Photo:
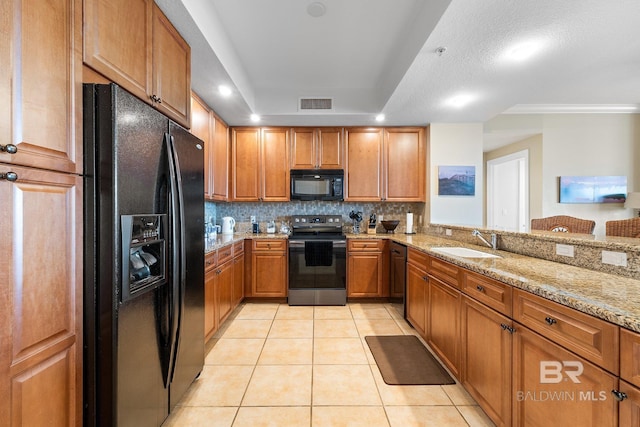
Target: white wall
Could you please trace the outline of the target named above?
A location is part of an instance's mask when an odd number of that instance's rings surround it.
[[[625,209],[622,204],[560,204],[558,198],[558,176],[610,175],[627,176],[628,192],[640,191],[640,114],[553,114],[544,116],[542,137],[543,143],[543,189],[542,212],[543,216],[559,215],[563,214],[583,218],[596,220],[595,235],[603,235],[606,220],[631,218],[634,214],[631,209]]]
[[[440,224],[465,225],[472,225],[481,226],[483,222],[483,176],[484,176],[482,143],[483,139],[483,123],[446,124],[436,123],[427,128],[429,145],[429,180],[430,222]],[[475,196],[438,196],[438,166],[476,166]]]

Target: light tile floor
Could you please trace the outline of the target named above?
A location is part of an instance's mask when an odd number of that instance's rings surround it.
[[[164,426],[253,427],[268,426],[281,427],[296,426],[313,427],[364,426],[368,427],[455,426],[494,426],[460,384],[439,386],[390,386],[385,384],[364,339],[366,335],[416,334],[399,313],[396,306],[389,304],[349,304],[345,306],[291,307],[285,304],[247,303],[238,307],[209,343],[203,371],[167,420]]]

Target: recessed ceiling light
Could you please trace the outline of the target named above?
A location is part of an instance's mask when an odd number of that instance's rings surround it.
[[[449,99],[447,103],[452,106],[456,108],[461,108],[467,105],[472,102],[475,98],[473,95],[467,94],[461,94],[453,97]]]
[[[524,61],[530,58],[536,54],[542,47],[542,43],[534,41],[527,42],[521,43],[511,47],[506,51],[505,56],[508,59],[514,61]]]
[[[385,115],[381,113],[381,114],[376,115],[375,119],[377,122],[381,122],[385,120]]]
[[[231,96],[232,92],[231,88],[225,85],[219,85],[218,88],[219,94],[225,97]]]
[[[250,118],[252,122],[259,122],[260,120],[260,116],[257,114],[251,114]]]
[[[323,3],[319,2],[314,2],[310,4],[309,4],[307,8],[307,13],[311,16],[315,18],[321,17],[321,16],[325,15],[326,11],[326,7]]]

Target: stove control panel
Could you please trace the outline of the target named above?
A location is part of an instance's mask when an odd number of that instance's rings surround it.
[[[338,226],[342,225],[342,215],[296,215],[291,217],[291,222],[293,226],[300,225],[331,225]]]

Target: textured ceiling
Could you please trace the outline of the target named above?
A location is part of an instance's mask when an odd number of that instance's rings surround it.
[[[263,125],[373,125],[376,113],[386,114],[384,125],[423,125],[436,122],[485,122],[504,112],[583,111],[603,110],[640,112],[640,1],[634,0],[509,0],[320,0],[327,10],[323,16],[315,18],[306,13],[312,0],[155,0],[192,46],[192,87],[229,125],[248,125],[250,113],[260,114]],[[309,97],[333,97],[335,109],[327,113],[298,112],[298,98]],[[514,62],[505,58],[505,52],[517,44],[530,41],[540,42],[540,48],[528,61]],[[450,99],[459,95],[469,96],[469,103],[464,107],[451,106]],[[227,84],[234,89],[230,98],[222,98],[217,91],[218,84]],[[447,47],[442,56],[435,53],[438,47]]]

